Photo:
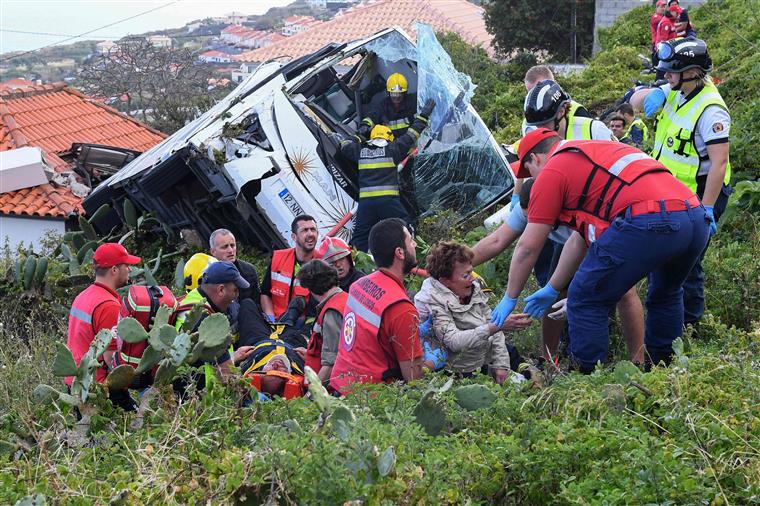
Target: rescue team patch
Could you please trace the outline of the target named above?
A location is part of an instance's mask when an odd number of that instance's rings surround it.
[[[668,137],[666,141],[668,147],[672,147],[674,143],[674,141],[672,137]]]
[[[719,123],[714,123],[712,127],[712,131],[715,133],[719,133],[723,131],[724,130],[724,126],[722,123],[718,122]]]
[[[354,312],[350,312],[345,315],[344,319],[343,328],[343,346],[346,351],[351,351],[354,344],[355,338],[356,321]]]

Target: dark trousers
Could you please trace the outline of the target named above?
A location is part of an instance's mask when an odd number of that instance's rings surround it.
[[[283,314],[279,320],[282,325],[271,325],[252,299],[244,299],[240,305],[239,328],[239,339],[235,346],[237,348],[248,345],[254,345],[264,340],[272,338],[272,333],[279,332],[277,338],[294,347],[305,347],[307,340],[305,333],[308,329],[298,329],[295,324],[299,314],[291,314],[291,309]]]
[[[584,371],[592,370],[597,362],[606,360],[609,344],[608,314],[625,293],[641,279],[648,275],[649,289],[646,301],[647,312],[645,342],[646,348],[654,363],[663,360],[668,361],[672,351],[672,342],[683,333],[683,284],[705,248],[709,235],[709,221],[703,206],[669,213],[664,211],[632,217],[628,214],[615,219],[608,230],[590,247],[569,288],[567,304],[571,354]]]
[[[351,242],[356,249],[366,252],[369,250],[368,240],[370,231],[375,224],[384,219],[391,218],[400,218],[409,223],[409,218],[407,212],[398,196],[385,196],[379,197],[360,198],[357,210],[354,229]]]
[[[700,256],[698,261],[690,272],[683,286],[684,292],[684,324],[694,324],[700,320],[704,312],[704,272],[702,264],[710,240]],[[730,186],[724,186],[715,204],[713,211],[716,223],[727,207],[728,199],[733,190]],[[701,199],[702,195],[698,195]]]

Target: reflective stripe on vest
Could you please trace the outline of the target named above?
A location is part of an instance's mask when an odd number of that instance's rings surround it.
[[[381,271],[377,271],[356,281],[351,286],[345,309],[338,353],[330,378],[330,385],[344,394],[351,383],[360,382],[379,383],[383,381],[383,376],[388,370],[397,369],[399,365],[393,357],[388,356],[378,341],[379,330],[384,312],[394,304],[404,301],[410,302],[405,290],[394,278]]]
[[[648,140],[648,128],[644,122],[640,118],[636,117],[631,123],[628,127],[623,137],[629,137],[633,127],[636,126],[642,131],[642,141],[645,142]]]
[[[662,162],[671,172],[678,179],[693,191],[697,192],[697,176],[701,175],[700,170],[701,161],[695,142],[695,132],[698,121],[704,111],[708,106],[715,105],[728,109],[714,84],[705,84],[699,93],[679,108],[679,103],[681,95],[679,91],[671,91],[667,98],[662,110],[657,119],[657,127],[655,133],[655,140],[652,156]],[[729,184],[731,176],[731,166],[728,162],[723,184]]]
[[[635,148],[622,143],[612,143],[604,141],[573,141],[564,143],[552,154],[552,158],[563,152],[577,152],[582,154],[594,165],[584,185],[575,209],[563,208],[559,220],[581,233],[589,245],[597,240],[606,229],[614,218],[611,214],[616,198],[624,187],[629,186],[644,175],[655,172],[666,172],[667,168],[652,158]],[[598,177],[604,184],[600,195],[587,202],[589,189]]]
[[[100,305],[110,300],[118,302],[118,297],[104,287],[93,283],[80,293],[73,301],[69,314],[68,325],[67,346],[71,350],[77,366],[91,344],[96,334],[93,324],[93,314]],[[102,367],[96,370],[96,382],[102,382],[105,378],[107,373],[106,368]],[[73,382],[73,376],[65,377],[66,384],[70,386]]]
[[[273,309],[275,317],[278,318],[284,314],[291,299],[297,296],[302,296],[308,301],[309,292],[305,288],[301,287],[300,282],[295,276],[295,267],[296,261],[295,248],[274,251],[272,256],[271,277],[271,296],[273,303]]]
[[[397,130],[409,127],[411,123],[408,120],[408,118],[400,118],[402,119],[392,120],[388,121],[387,126],[392,130]]]
[[[397,172],[397,167],[392,157],[387,156],[386,147],[372,147],[364,146],[361,151],[360,158],[358,162],[360,198],[387,196],[398,196],[400,193]]]

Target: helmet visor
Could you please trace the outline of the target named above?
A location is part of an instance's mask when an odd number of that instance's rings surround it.
[[[671,45],[662,41],[658,46],[657,53],[658,59],[661,61],[668,61],[672,59],[674,55],[674,51]]]

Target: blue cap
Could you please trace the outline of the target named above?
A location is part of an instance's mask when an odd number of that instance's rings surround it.
[[[238,270],[233,263],[225,261],[220,261],[209,264],[202,276],[201,284],[220,284],[232,282],[240,289],[248,289],[250,285],[240,274]]]

